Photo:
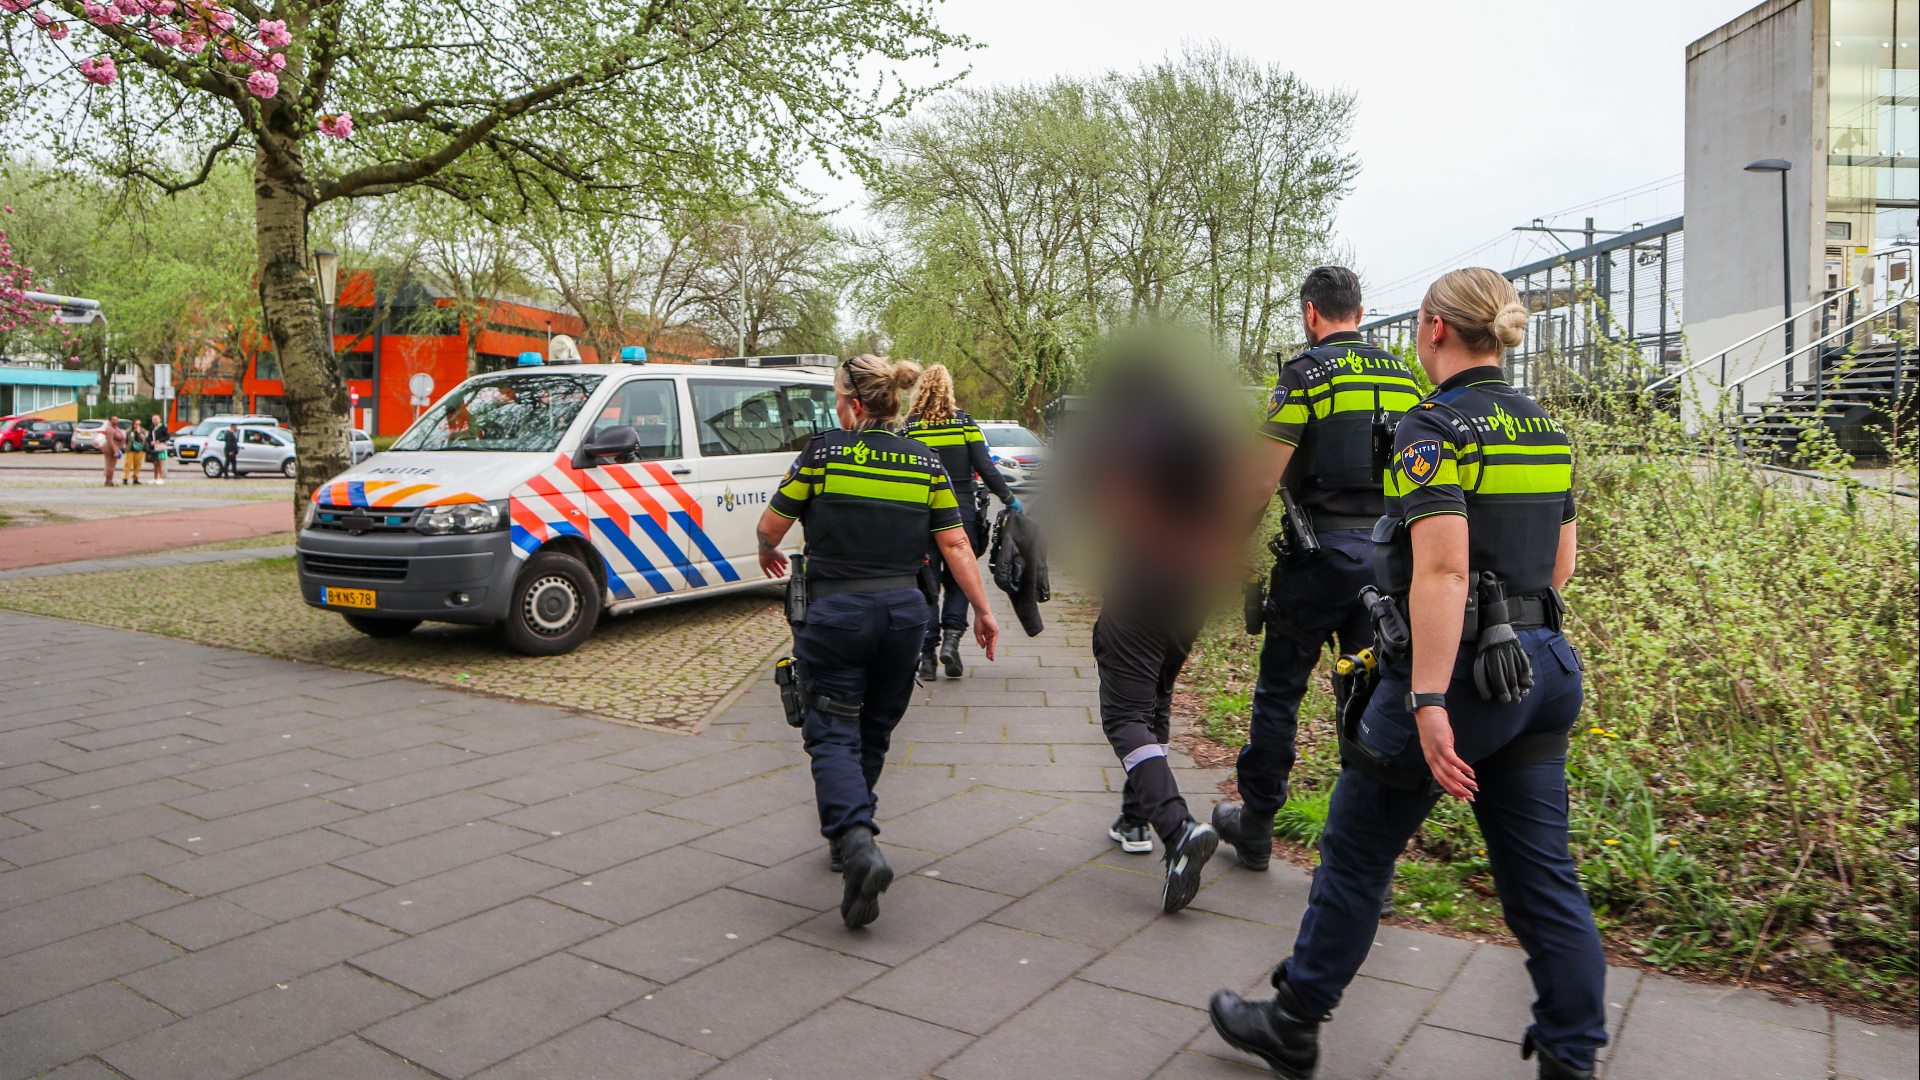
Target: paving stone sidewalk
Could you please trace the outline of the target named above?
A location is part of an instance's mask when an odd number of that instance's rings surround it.
[[[0,642],[0,1079],[271,1080],[536,1080],[894,1080],[1249,1079],[1263,1075],[1211,1034],[1202,1007],[1216,986],[1257,987],[1290,944],[1309,879],[1287,866],[1256,876],[1217,860],[1191,910],[1157,915],[1159,860],[1119,854],[1105,837],[1121,776],[1092,716],[1096,685],[1083,627],[1062,623],[964,678],[926,689],[900,729],[881,793],[884,844],[899,876],[872,928],[843,930],[802,756],[763,678],[699,736],[636,728],[555,709],[57,620],[9,616]],[[1326,1033],[1323,1079],[1531,1077],[1516,1053],[1531,994],[1516,950],[1384,927],[1371,958]],[[1610,1080],[1733,1076],[1905,1080],[1916,1073],[1915,1031],[1863,1025],[1823,1010],[1618,969],[1610,981]],[[1217,776],[1180,762],[1197,813],[1204,813]]]

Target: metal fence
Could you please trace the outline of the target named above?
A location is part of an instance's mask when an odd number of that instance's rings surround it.
[[[1679,369],[1682,358],[1681,299],[1684,246],[1681,216],[1507,271],[1530,315],[1526,338],[1506,355],[1507,372],[1516,385],[1531,392],[1569,392],[1595,386],[1638,387]],[[1364,323],[1360,328],[1374,343],[1390,347],[1411,347],[1417,311]]]

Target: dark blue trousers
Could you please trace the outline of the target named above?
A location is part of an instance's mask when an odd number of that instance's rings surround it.
[[[936,551],[932,556],[940,570],[941,600],[932,606],[923,641],[923,650],[930,651],[938,648],[942,630],[969,630],[969,603],[943,556]],[[968,514],[970,510],[963,510],[963,524],[974,547],[978,548],[978,530],[984,526]],[[963,507],[970,507],[970,503],[962,503]]]
[[[1248,813],[1262,817],[1278,810],[1286,802],[1290,772],[1295,762],[1298,708],[1327,639],[1336,638],[1343,655],[1371,645],[1372,630],[1359,596],[1360,589],[1375,582],[1372,561],[1373,546],[1368,529],[1347,529],[1317,533],[1323,548],[1321,554],[1296,567],[1275,567],[1269,586],[1269,615],[1252,702],[1250,734],[1237,759],[1238,786]],[[1315,643],[1308,646],[1277,627],[1282,621]]]
[[[817,708],[809,709],[801,732],[810,759],[822,834],[835,840],[851,826],[862,825],[874,831],[875,787],[880,776],[892,733],[910,703],[920,642],[928,613],[926,598],[917,588],[866,593],[845,593],[814,600],[795,638],[795,655],[803,679],[813,692],[844,703],[861,702],[859,719],[838,717]]]
[[[1604,1000],[1605,962],[1592,915],[1569,851],[1564,756],[1516,769],[1480,773],[1474,811],[1485,841],[1506,922],[1528,955],[1527,966],[1536,991],[1531,1032],[1537,1042],[1576,1068],[1592,1068],[1596,1050],[1606,1043]],[[1292,953],[1274,977],[1288,982],[1309,1012],[1331,1011],[1373,948],[1381,895],[1390,881],[1395,860],[1438,800],[1383,785],[1351,766],[1342,772],[1334,790],[1309,901]],[[1539,628],[1519,633],[1532,661],[1536,686],[1523,702],[1504,705],[1479,699],[1464,650],[1447,695],[1457,754],[1471,765],[1518,737],[1568,731],[1577,718],[1583,693],[1577,657],[1561,635]],[[1409,683],[1404,669],[1384,676],[1361,720],[1361,741],[1404,771],[1428,773],[1413,718],[1402,705]]]

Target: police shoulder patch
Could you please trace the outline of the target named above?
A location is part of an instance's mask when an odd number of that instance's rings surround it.
[[[1407,445],[1400,452],[1400,463],[1402,472],[1417,485],[1425,486],[1438,474],[1441,457],[1441,446],[1438,440],[1424,440]]]

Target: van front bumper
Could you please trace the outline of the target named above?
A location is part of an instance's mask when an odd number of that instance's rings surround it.
[[[520,561],[512,551],[510,534],[507,530],[467,535],[425,536],[410,532],[352,534],[334,530],[302,529],[296,547],[300,587],[306,604],[326,610],[377,618],[412,619],[487,625],[505,619]],[[375,607],[348,607],[322,602],[323,588],[370,590],[375,594]]]

